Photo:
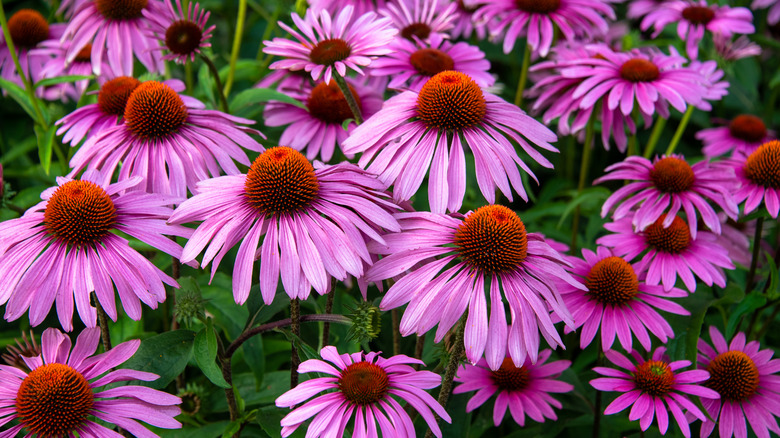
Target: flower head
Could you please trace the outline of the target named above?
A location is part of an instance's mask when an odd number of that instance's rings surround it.
[[[736,158],[730,161],[741,187],[735,194],[735,200],[739,203],[745,200],[744,213],[747,214],[756,209],[762,202],[771,216],[776,219],[780,210],[780,141],[773,140],[763,144],[746,158]]]
[[[426,390],[440,386],[441,376],[428,371],[415,371],[409,364],[424,364],[420,361],[400,354],[387,359],[374,352],[339,355],[335,347],[327,346],[319,352],[323,360],[311,359],[299,364],[298,373],[318,372],[328,376],[308,380],[278,397],[275,404],[279,407],[297,407],[281,420],[282,436],[287,437],[310,418],[314,417],[308,428],[307,436],[342,436],[349,421],[354,417],[353,436],[378,436],[377,423],[383,437],[412,438],[416,436],[411,419],[398,400],[406,401],[423,417],[435,436],[441,438],[441,432],[432,413],[451,423],[449,415]],[[308,399],[323,391],[332,391],[312,399]]]
[[[66,54],[71,41],[61,42],[58,37],[41,42],[38,47],[30,52],[31,55],[42,55],[48,58],[39,73],[41,79],[71,75],[92,76],[91,53],[92,44],[87,44],[78,54],[72,62],[67,62]],[[70,100],[77,101],[81,98],[90,83],[88,78],[71,83],[64,83],[46,87],[42,90],[44,98],[50,100],[59,99],[63,101]],[[105,71],[110,71],[108,65],[104,62],[103,67]]]
[[[161,47],[154,49],[159,50],[166,49],[169,53],[162,58],[166,60],[174,60],[183,65],[187,59],[194,61],[195,56],[201,53],[202,48],[211,47],[209,40],[216,25],[205,27],[211,13],[201,8],[199,4],[190,2],[185,14],[180,0],[176,0],[176,11],[171,0],[165,0],[165,4],[168,9],[168,14],[154,14],[147,10],[143,11],[144,17],[149,20],[149,26],[161,43]]]
[[[47,40],[59,38],[65,29],[65,24],[50,24],[39,11],[31,9],[20,9],[8,18],[8,31],[15,49],[22,72],[17,72],[4,33],[0,33],[0,77],[22,86],[21,74],[35,82],[42,78],[42,70],[50,58],[49,54],[36,51]]]
[[[453,2],[434,0],[389,0],[379,13],[391,19],[394,27],[399,30],[398,36],[410,41],[428,41],[432,36],[441,39],[448,37],[448,32],[453,26],[457,5]]]
[[[775,133],[769,130],[762,118],[749,114],[740,114],[735,117],[725,126],[701,130],[696,134],[696,138],[702,141],[704,145],[702,150],[705,156],[712,158],[726,154],[747,156],[763,144],[771,140]]]

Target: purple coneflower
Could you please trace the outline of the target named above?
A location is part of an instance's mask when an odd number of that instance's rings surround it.
[[[149,20],[149,28],[161,43],[161,47],[156,47],[151,50],[166,50],[170,52],[162,57],[166,60],[174,60],[183,65],[187,60],[194,61],[196,55],[201,54],[201,49],[212,46],[209,40],[216,25],[205,27],[211,12],[201,9],[198,3],[189,2],[186,12],[182,8],[181,0],[176,0],[176,11],[171,0],[165,0],[165,5],[168,10],[168,14],[156,14],[147,10],[143,10],[144,17]]]
[[[30,54],[47,56],[47,60],[39,73],[41,79],[71,75],[92,76],[91,51],[91,44],[85,45],[72,62],[68,63],[66,59],[66,55],[70,42],[61,43],[59,38],[42,41],[37,48],[32,50]],[[48,87],[43,90],[44,97],[48,100],[69,100],[78,101],[84,93],[89,85],[90,79],[84,79],[71,83],[63,83]],[[108,65],[104,63],[103,67],[105,72]]]
[[[709,437],[718,423],[719,438],[728,438],[735,436],[739,438],[747,437],[747,421],[758,438],[770,438],[770,432],[780,436],[780,430],[774,417],[780,416],[780,374],[780,359],[772,359],[773,349],[760,350],[759,341],[752,341],[746,344],[745,334],[740,332],[728,343],[716,327],[710,326],[709,330],[712,346],[700,338],[698,345],[699,353],[698,366],[709,372],[710,378],[704,385],[720,394],[720,399],[702,399],[702,404],[714,422],[706,421],[702,423],[700,436],[704,438]]]
[[[475,366],[466,364],[463,368],[459,367],[455,379],[460,384],[453,390],[454,394],[477,391],[466,405],[466,412],[470,412],[487,402],[494,394],[498,393],[493,409],[493,419],[495,427],[501,424],[508,407],[513,420],[521,426],[525,426],[526,415],[535,421],[542,423],[545,419],[558,420],[553,408],[560,409],[563,405],[549,394],[554,393],[566,393],[575,389],[571,384],[555,379],[564,371],[570,367],[571,361],[563,360],[545,363],[551,354],[551,350],[547,349],[540,352],[538,360],[535,365],[527,358],[518,368],[508,356],[497,370],[491,371],[483,358]]]
[[[641,430],[646,431],[656,418],[661,434],[664,435],[668,429],[670,411],[686,438],[691,438],[690,429],[683,409],[703,421],[707,421],[706,417],[696,405],[689,399],[688,395],[698,396],[704,399],[719,397],[718,393],[702,385],[710,376],[707,371],[699,370],[678,371],[692,363],[687,360],[670,362],[665,357],[665,347],[659,347],[653,352],[651,360],[645,360],[635,349],[632,353],[635,363],[619,353],[611,350],[606,352],[606,358],[624,370],[602,367],[597,367],[593,370],[604,377],[591,380],[591,385],[599,391],[618,392],[624,393],[618,397],[605,409],[604,414],[609,415],[620,412],[631,406],[629,420],[634,421],[639,420]]]
[[[735,61],[744,58],[761,55],[762,51],[761,47],[757,44],[753,43],[748,37],[743,35],[732,41],[731,36],[719,34],[713,34],[713,40],[716,51],[721,58],[726,61]]]
[[[518,166],[535,178],[530,169],[519,156],[510,140],[514,140],[530,157],[545,167],[551,168],[552,164],[525,139],[545,150],[558,152],[550,143],[558,140],[553,132],[515,106],[494,95],[483,91],[475,81],[463,73],[452,71],[444,71],[433,76],[422,88],[420,92],[406,91],[388,100],[379,112],[358,127],[343,144],[344,152],[350,154],[363,152],[359,164],[387,184],[394,185],[393,196],[398,202],[409,200],[418,190],[429,168],[429,203],[433,213],[454,212],[461,207],[466,187],[466,169],[464,149],[469,148],[474,154],[476,179],[480,190],[489,203],[494,203],[496,186],[509,200],[513,199],[511,186],[526,201],[527,197]]]
[[[43,201],[30,209],[21,217],[0,223],[0,274],[4,280],[0,287],[0,303],[6,303],[6,320],[17,320],[28,308],[31,325],[36,326],[42,322],[55,302],[59,320],[65,330],[71,331],[74,300],[80,318],[89,328],[96,325],[96,310],[90,303],[90,293],[95,292],[100,304],[114,321],[117,317],[113,281],[126,314],[136,321],[141,317],[141,300],[153,309],[166,298],[164,283],[178,288],[178,283],[129,246],[127,240],[111,232],[117,229],[177,258],[181,256],[182,248],[165,235],[189,236],[192,230],[179,226],[166,226],[165,221],[170,217],[172,200],[140,191],[124,192],[142,183],[141,178],[133,178],[109,185],[103,183],[105,176],[89,170],[78,180],[57,177],[58,186],[45,190],[41,196]]]
[[[665,7],[665,5],[674,0],[630,0],[627,5],[627,11],[626,16],[630,19],[641,19],[650,12],[656,10],[656,9]]]
[[[41,47],[41,43],[47,40],[60,37],[65,29],[65,24],[49,24],[45,18],[38,11],[31,9],[21,9],[10,16],[7,22],[9,33],[15,49],[22,72],[17,72],[3,32],[0,32],[0,77],[22,86],[21,74],[35,82],[41,79],[41,71],[46,63],[50,58],[49,54],[33,52],[34,49]]]
[[[146,81],[137,86],[128,97],[124,110],[122,124],[109,128],[90,138],[80,147],[71,160],[72,175],[84,169],[100,169],[108,179],[120,165],[119,180],[134,176],[145,177],[145,184],[138,189],[161,194],[170,194],[179,198],[186,198],[187,188],[195,194],[195,185],[198,181],[219,175],[223,170],[230,175],[240,173],[233,160],[248,166],[250,161],[240,146],[253,151],[262,151],[263,147],[248,134],[260,134],[256,130],[243,126],[255,122],[213,110],[206,110],[201,102],[191,97],[180,95],[169,85],[155,81]]]
[[[413,438],[417,435],[409,414],[398,401],[405,401],[421,415],[435,436],[442,438],[434,413],[451,423],[449,415],[435,399],[425,391],[441,385],[441,376],[428,371],[416,371],[409,365],[416,364],[423,365],[422,361],[403,355],[396,355],[386,359],[375,352],[346,354],[339,355],[335,347],[327,346],[320,351],[320,356],[326,360],[310,359],[298,365],[298,373],[320,373],[328,376],[309,379],[276,398],[276,406],[296,408],[281,420],[283,438],[289,436],[308,419],[314,417],[308,427],[306,436],[343,436],[346,426],[354,416],[353,437],[376,437],[379,430],[383,437]],[[311,397],[325,391],[330,391],[311,400]]]
[[[441,39],[449,37],[448,32],[453,26],[453,22],[456,17],[455,12],[457,5],[446,0],[439,2],[439,0],[388,0],[383,9],[378,12],[391,19],[393,26],[399,31],[398,36],[411,41],[417,40],[426,41],[431,37],[436,36]]]
[[[711,158],[726,154],[737,154],[745,156],[749,155],[765,143],[770,141],[775,134],[773,131],[768,130],[766,125],[762,119],[756,116],[748,114],[740,114],[734,118],[725,126],[701,130],[696,134],[696,138],[702,141],[704,145],[702,150],[705,156]]]
[[[0,433],[3,438],[16,437],[21,431],[27,436],[50,437],[64,437],[77,435],[81,437],[110,437],[121,436],[116,431],[106,428],[105,423],[117,425],[137,437],[158,437],[137,420],[159,428],[178,429],[181,425],[174,417],[180,414],[181,398],[144,386],[116,384],[133,380],[153,381],[159,378],[157,374],[127,369],[115,369],[132,356],[141,344],[139,340],[127,341],[104,353],[94,355],[100,340],[100,328],[87,328],[80,333],[72,351],[70,338],[54,328],[47,328],[42,335],[42,354],[32,357],[22,357],[30,372],[15,367],[0,365],[0,424],[4,425],[13,420],[18,420],[17,424]]]
[[[380,9],[383,8],[386,2],[385,0],[307,0],[310,6],[309,8],[317,15],[322,10],[326,10],[331,16],[335,16],[347,6],[350,6],[354,8],[354,16],[359,17],[368,12],[375,12]]]
[[[751,8],[756,9],[770,8],[767,19],[769,24],[774,25],[780,22],[780,2],[777,2],[777,0],[754,0],[751,4]]]
[[[369,249],[384,256],[367,273],[367,281],[377,281],[405,274],[402,278],[393,284],[383,298],[380,307],[384,311],[407,304],[400,325],[402,335],[426,333],[438,324],[434,342],[439,342],[464,313],[468,311],[464,337],[467,358],[474,365],[484,354],[489,367],[494,370],[500,367],[508,350],[513,362],[519,367],[528,356],[533,364],[538,360],[539,332],[550,345],[564,346],[551,320],[550,311],[571,326],[572,320],[558,292],[556,281],[566,281],[574,287],[585,288],[564,269],[571,266],[536,233],[527,233],[524,224],[514,211],[499,205],[487,205],[469,213],[463,218],[425,212],[397,213],[402,232],[384,236],[386,244],[370,244]],[[510,309],[512,320],[508,329],[505,301]],[[489,289],[490,315],[488,319],[486,288]]]
[[[303,20],[295,13],[291,14],[293,21],[300,33],[279,21],[279,26],[291,34],[298,42],[275,37],[272,41],[264,41],[263,52],[285,58],[270,65],[270,69],[304,70],[311,73],[312,79],[316,81],[322,77],[324,82],[330,82],[334,70],[342,77],[346,75],[347,68],[363,74],[361,67],[366,67],[378,56],[385,55],[391,52],[389,45],[398,31],[391,26],[390,18],[377,19],[375,12],[367,12],[352,21],[353,5],[348,5],[341,10],[333,21],[327,9],[321,9],[318,15],[309,8]]]
[[[453,13],[454,17],[453,22],[454,27],[449,31],[451,38],[455,38],[469,39],[473,34],[477,40],[483,40],[487,37],[489,24],[486,22],[477,22],[474,18],[474,14],[478,7],[474,1],[464,0],[453,0],[457,7]]]
[[[744,214],[750,213],[763,203],[771,217],[777,218],[780,211],[780,141],[772,140],[762,145],[746,158],[735,159],[731,162],[740,186],[735,195],[735,200],[739,203],[745,200]]]
[[[664,343],[674,336],[672,327],[656,310],[661,310],[680,315],[691,314],[678,304],[667,299],[687,296],[686,292],[676,288],[666,291],[659,285],[650,285],[645,282],[646,272],[633,266],[620,257],[615,256],[612,251],[604,247],[598,247],[596,253],[586,249],[582,250],[583,259],[572,257],[567,258],[573,265],[572,273],[586,286],[586,291],[563,284],[559,284],[559,290],[567,308],[571,310],[575,328],[583,327],[580,336],[580,348],[585,349],[592,341],[601,328],[601,346],[604,351],[609,350],[617,337],[622,347],[629,352],[632,348],[632,333],[646,350],[651,350],[651,341],[648,331]],[[566,327],[567,332],[573,329]]]
[[[170,218],[169,223],[202,222],[184,248],[182,262],[192,261],[208,245],[202,264],[205,268],[213,259],[212,278],[224,254],[241,241],[236,259],[233,281],[235,302],[242,304],[248,298],[255,259],[260,259],[260,289],[265,303],[270,305],[275,295],[280,274],[285,291],[292,298],[307,299],[312,287],[320,294],[326,294],[330,288],[330,276],[342,281],[349,275],[359,277],[363,275],[364,264],[372,261],[366,248],[365,238],[385,242],[377,232],[382,228],[392,231],[399,231],[397,222],[390,214],[396,207],[385,199],[384,186],[375,177],[348,163],[314,169],[301,153],[289,147],[274,147],[263,152],[252,164],[247,175],[239,174],[210,179],[199,183],[197,194],[180,205]]]

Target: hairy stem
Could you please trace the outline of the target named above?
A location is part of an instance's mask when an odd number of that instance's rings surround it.
[[[214,63],[208,57],[201,53],[200,56],[203,61],[207,66],[213,78],[214,78],[222,110],[225,113],[229,113],[229,109],[227,99],[226,100],[227,86],[223,88],[219,74],[219,73]]]
[[[425,334],[423,334],[418,336],[416,341],[414,355],[415,359],[421,360],[425,343]],[[420,364],[413,365],[416,371],[420,369]]]
[[[333,72],[333,77],[344,96],[350,109],[353,113],[356,124],[362,124],[363,120],[361,110],[351,90],[343,77],[334,69]]]
[[[400,354],[400,316],[397,308],[391,311],[392,325],[393,347],[393,354],[396,355]]]
[[[671,155],[675,150],[685,130],[695,108],[691,105],[689,105],[681,120],[665,153],[666,157],[667,156]]]
[[[108,317],[101,305],[99,301],[95,292],[92,292],[91,295],[94,301],[97,312],[99,326],[101,331],[101,339],[104,349],[106,352],[112,349],[112,344],[111,342],[108,324]]]
[[[300,300],[297,298],[291,300],[290,310],[291,318],[291,331],[293,335],[293,341],[291,344],[291,366],[290,387],[291,389],[296,387],[298,383],[298,367],[300,363],[300,358],[297,350],[296,339],[300,337]]]
[[[445,410],[452,391],[452,387],[454,378],[465,351],[464,342],[464,334],[467,314],[463,314],[457,328],[455,339],[443,380],[437,401]],[[429,438],[433,436],[430,428],[426,433],[426,437]],[[440,418],[437,415],[436,420]]]

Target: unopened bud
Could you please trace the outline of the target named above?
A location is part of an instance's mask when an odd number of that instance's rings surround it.
[[[381,331],[381,313],[379,309],[368,302],[361,302],[348,316],[353,322],[352,326],[349,331],[349,339],[354,339],[360,341],[369,341],[377,337]]]

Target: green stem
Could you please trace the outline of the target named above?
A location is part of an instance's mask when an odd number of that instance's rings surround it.
[[[636,134],[631,134],[628,139],[627,156],[632,156],[636,154],[637,152],[637,141]]]
[[[456,334],[455,339],[442,383],[437,402],[445,409],[452,391],[453,381],[465,351],[464,340],[464,336],[467,314],[464,313],[460,320],[459,324],[456,330]],[[425,437],[434,437],[430,429],[426,433]],[[440,418],[436,415],[436,421]]]
[[[745,294],[749,294],[753,287],[759,256],[764,218],[763,216],[757,219],[756,228],[753,241],[753,249],[750,269],[748,274],[745,291]]]
[[[665,153],[666,156],[673,154],[682,136],[695,108],[691,105],[689,105],[681,120],[667,149]]]
[[[654,151],[657,143],[662,133],[668,119],[661,118],[660,115],[656,120],[654,126],[647,144],[643,154],[643,158],[650,158]]]
[[[185,83],[186,89],[188,93],[192,93],[193,86],[194,82],[194,72],[193,67],[191,62],[186,62],[184,66],[185,74]]]
[[[224,95],[228,95],[232,87],[234,81],[236,65],[238,58],[245,24],[247,5],[247,0],[239,0],[238,16],[236,22],[236,26],[231,53],[228,76],[225,85],[223,92]]]
[[[229,113],[228,103],[226,99],[226,94],[227,86],[223,88],[219,74],[219,73],[214,63],[205,55],[201,52],[200,56],[203,61],[208,67],[215,82],[223,113]],[[230,76],[228,79],[230,80]]]
[[[349,107],[353,114],[357,125],[364,123],[363,120],[361,110],[354,95],[345,80],[334,68],[333,71],[333,78],[336,82],[339,88],[345,97]]]
[[[523,91],[524,91],[528,75],[528,71],[530,66],[531,52],[530,46],[526,45],[524,52],[523,62],[522,63],[521,72],[514,100],[514,104],[519,107],[522,105],[523,97]]]
[[[586,135],[581,163],[577,192],[578,198],[584,189],[586,184],[590,161],[592,153],[595,130],[596,111],[594,111],[590,118],[586,127]],[[572,226],[571,249],[571,253],[575,255],[577,248],[577,241],[580,218],[580,206],[578,205],[575,209]]]

